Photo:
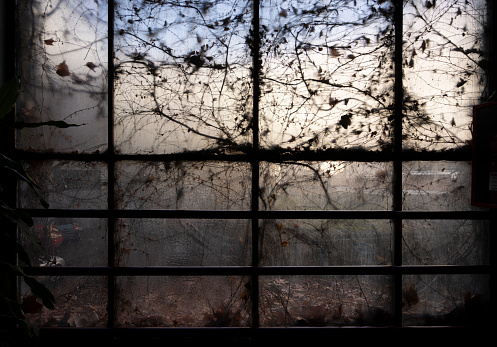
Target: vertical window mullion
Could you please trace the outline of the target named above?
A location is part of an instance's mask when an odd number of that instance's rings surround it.
[[[253,103],[252,128],[253,136],[253,143],[251,163],[252,165],[252,188],[251,192],[252,230],[252,267],[256,270],[252,272],[252,295],[251,299],[252,307],[252,325],[255,329],[260,326],[259,317],[259,280],[257,268],[260,264],[259,257],[259,174],[259,168],[260,164],[259,159],[259,107],[260,85],[259,76],[261,67],[260,56],[260,37],[259,31],[260,21],[259,17],[260,13],[259,8],[260,4],[260,0],[253,0],[253,23],[252,27],[253,35],[252,61]]]
[[[108,190],[107,192],[108,206],[109,213],[115,209],[114,185],[115,185],[115,162],[114,139],[114,0],[109,0],[108,3],[108,163]],[[115,277],[111,269],[108,276],[108,327],[112,328],[115,324]],[[110,269],[115,268],[115,221],[113,216],[109,215],[107,219],[108,225],[107,229],[108,231],[108,266]]]
[[[394,17],[395,35],[394,61],[395,65],[395,101],[393,131],[393,149],[394,153],[393,160],[393,185],[392,189],[393,195],[393,211],[402,211],[402,127],[403,105],[403,69],[402,65],[403,57],[403,0],[396,0]],[[393,275],[393,303],[394,323],[397,327],[402,325],[402,274],[397,273]],[[402,266],[402,219],[397,217],[393,221],[393,266]]]

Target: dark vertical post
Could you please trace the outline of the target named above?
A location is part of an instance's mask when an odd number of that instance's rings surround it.
[[[395,33],[394,61],[395,65],[395,100],[393,130],[394,131],[393,142],[394,159],[393,166],[393,211],[402,211],[402,129],[403,107],[403,70],[402,66],[403,60],[403,0],[396,0],[394,17]],[[397,327],[402,325],[402,275],[398,273],[394,275],[393,298],[394,323]],[[402,266],[402,219],[397,217],[393,221],[393,266]]]
[[[253,45],[252,50],[253,64],[252,68],[253,96],[253,116],[252,120],[253,142],[252,156],[251,160],[252,168],[252,188],[251,192],[252,230],[252,266],[254,270],[252,273],[251,304],[252,302],[252,326],[255,328],[259,327],[259,279],[257,269],[259,265],[259,221],[258,217],[259,203],[259,110],[260,82],[259,80],[261,67],[260,56],[260,43],[259,30],[260,22],[259,18],[260,14],[259,10],[260,0],[253,0],[253,13],[252,36]]]
[[[11,79],[15,77],[15,30],[16,26],[15,19],[15,1],[11,0],[0,1],[0,85],[2,85]],[[3,154],[12,157],[15,149],[15,134],[13,130],[3,126],[0,130],[0,142]],[[11,177],[3,177],[1,197],[3,202],[12,207],[16,207],[16,180],[5,181]],[[0,261],[4,261],[12,264],[16,264],[16,253],[3,242],[0,242]],[[7,223],[2,226],[2,232],[8,233],[11,238],[16,236],[17,227],[15,223]],[[9,288],[8,295],[15,301],[17,288],[15,287],[16,280],[15,276],[11,276],[10,280],[13,285]],[[4,117],[14,120],[14,111]],[[4,314],[0,310],[0,315]]]
[[[109,0],[108,3],[108,90],[108,147],[107,151],[108,157],[108,209],[109,213],[108,218],[108,266],[111,270],[108,276],[108,327],[114,327],[115,323],[115,304],[116,280],[112,270],[115,266],[115,219],[111,212],[115,209],[115,196],[114,192],[115,186],[115,160],[114,137],[114,46],[114,17],[115,7],[114,0]]]

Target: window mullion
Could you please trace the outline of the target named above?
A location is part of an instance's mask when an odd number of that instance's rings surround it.
[[[111,211],[115,210],[115,198],[114,194],[115,190],[115,160],[114,137],[114,10],[115,8],[113,0],[109,0],[108,5],[108,97],[108,156],[108,198],[108,210]],[[116,283],[114,273],[110,271],[108,277],[108,304],[107,308],[108,314],[108,327],[114,327],[115,323],[115,301]],[[115,265],[115,218],[109,214],[107,219],[108,223],[108,251],[108,266],[112,269]]]
[[[395,100],[393,130],[393,149],[394,153],[393,160],[393,185],[392,189],[393,197],[393,211],[402,211],[402,128],[403,106],[403,69],[402,65],[403,57],[403,0],[396,0],[394,17],[395,35],[394,60],[395,68]],[[393,274],[393,304],[394,324],[397,326],[402,326],[402,274]],[[397,266],[402,266],[402,219],[399,217],[393,219],[393,256],[392,265]]]
[[[259,154],[259,121],[260,73],[261,69],[260,54],[260,36],[259,31],[260,21],[259,17],[260,13],[259,8],[260,4],[260,0],[253,0],[253,16],[252,33],[253,37],[252,58],[253,105],[252,124],[253,139],[252,158],[251,157],[252,171],[251,208],[252,214],[252,267],[255,269],[260,265],[259,256],[259,172],[260,161]],[[251,298],[252,310],[252,325],[254,328],[259,327],[259,279],[257,271],[254,271],[251,278],[252,284],[252,294]]]

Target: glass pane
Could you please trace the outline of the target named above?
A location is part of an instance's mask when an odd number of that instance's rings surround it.
[[[403,162],[403,208],[406,210],[471,210],[471,162],[451,162],[447,161],[427,162]]]
[[[290,265],[299,266],[333,266],[356,265],[384,265],[391,264],[391,252],[392,226],[390,221],[378,220],[262,220],[260,229],[262,244],[262,250],[261,265],[269,266],[274,265],[286,266]]]
[[[20,233],[21,237],[29,256],[33,266],[105,266],[107,263],[107,225],[104,220],[96,219],[66,218],[33,218],[34,225],[31,229],[31,233],[40,244],[42,248],[48,255],[51,259],[46,259],[29,240],[27,235]]]
[[[126,209],[196,209],[237,210],[248,209],[250,205],[250,192],[251,188],[250,165],[246,163],[212,162],[163,162],[159,163],[147,162],[120,162],[116,165],[117,175],[117,203],[119,208]]]
[[[118,221],[117,238],[119,246],[116,256],[118,264],[122,266],[246,266],[250,264],[251,246],[251,222],[246,220],[201,220],[197,219],[189,220],[167,219],[124,219]]]
[[[218,1],[163,2],[155,1],[116,1],[116,82],[115,87],[116,125],[115,130],[118,150],[124,153],[166,153],[203,150],[208,149],[218,152],[233,151],[251,141],[251,122],[252,100],[251,72],[252,58],[249,52],[249,31],[252,18],[250,0],[222,0]]]
[[[119,295],[116,305],[117,326],[122,327],[245,327],[249,325],[249,313],[251,309],[249,303],[249,292],[250,284],[245,277],[189,277],[124,277],[118,278]]]
[[[266,327],[291,326],[375,326],[386,326],[392,324],[391,299],[391,279],[387,276],[287,276],[264,276],[261,280],[261,301],[260,306],[261,326]]]
[[[403,261],[405,265],[484,265],[489,263],[489,236],[488,221],[454,220],[403,220]]]
[[[484,32],[487,16],[485,0],[468,1],[464,0],[442,1],[407,0],[404,6],[404,91],[405,95],[404,106],[405,117],[404,126],[404,148],[420,150],[433,150],[450,149],[467,145],[471,138],[472,106],[481,103],[484,98],[488,97],[487,78],[485,72],[487,61]]]
[[[77,127],[61,128],[46,126],[19,130],[17,134],[17,148],[30,151],[69,152],[96,152],[106,150],[107,144],[107,1],[57,0],[53,1],[29,0],[19,2],[19,50],[17,66],[22,80],[22,90],[17,109],[17,116],[19,121],[30,123],[54,121],[64,121],[69,124],[81,125]]]
[[[40,307],[40,304],[30,291],[28,287],[23,284],[20,290],[21,301],[27,317],[31,322],[42,327],[98,327],[102,328],[107,326],[107,279],[102,277],[64,277],[41,277],[39,280],[51,291],[55,298],[55,310],[50,310],[44,307]]]
[[[487,275],[419,275],[415,276],[405,276],[403,280],[403,325],[424,326],[428,325],[437,326],[487,326],[492,320],[489,309],[489,280]]]
[[[288,162],[284,163],[261,163],[260,194],[260,208],[267,210],[357,210],[386,210],[391,208],[391,181],[392,167],[391,163],[335,162]]]
[[[74,162],[68,161],[33,161],[26,163],[28,173],[39,186],[44,199],[49,203],[50,207],[56,209],[60,208],[67,209],[103,209],[107,207],[107,166],[101,163]],[[18,190],[19,198],[19,207],[26,208],[37,208],[41,207],[39,200],[34,191],[23,182],[21,182]]]
[[[311,0],[272,1],[262,0],[261,5],[261,57],[262,61],[260,114],[261,142],[265,148],[279,147],[298,150],[323,150],[331,148],[353,148],[376,149],[386,148],[391,143],[389,122],[393,101],[393,54],[394,30],[392,21],[393,7],[390,1],[345,0],[331,1]]]

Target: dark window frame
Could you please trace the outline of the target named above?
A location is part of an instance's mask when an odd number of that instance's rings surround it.
[[[457,219],[488,220],[490,224],[490,248],[494,248],[497,219],[492,210],[466,211],[403,211],[402,206],[402,163],[415,160],[428,161],[446,160],[457,161],[472,161],[472,152],[407,152],[402,150],[402,79],[397,77],[395,88],[395,119],[394,148],[392,153],[375,153],[344,151],[328,158],[325,154],[313,157],[300,153],[285,157],[277,156],[258,148],[258,127],[253,132],[254,149],[252,153],[240,155],[177,154],[169,155],[117,155],[114,150],[113,117],[113,98],[109,97],[108,152],[99,154],[36,153],[19,152],[14,149],[13,133],[2,136],[2,145],[20,160],[55,159],[77,161],[102,162],[108,164],[108,205],[106,210],[46,210],[38,209],[26,210],[34,217],[53,217],[104,218],[108,220],[108,266],[102,267],[48,268],[25,268],[26,273],[34,275],[62,275],[81,276],[85,275],[106,276],[108,280],[108,327],[104,329],[65,329],[47,328],[42,330],[41,336],[48,338],[81,338],[126,341],[132,337],[137,339],[160,337],[170,338],[197,337],[221,337],[244,343],[264,339],[287,339],[335,336],[354,336],[359,332],[372,334],[384,332],[385,328],[354,329],[326,328],[260,328],[258,317],[259,296],[257,290],[252,290],[252,328],[198,328],[122,329],[114,328],[114,303],[115,277],[125,275],[144,275],[148,276],[165,275],[244,275],[252,277],[253,288],[258,288],[258,277],[262,275],[277,275],[317,274],[324,275],[357,274],[385,274],[394,276],[393,287],[394,326],[392,332],[402,328],[402,274],[488,274],[490,278],[490,293],[495,287],[495,254],[490,252],[490,265],[474,266],[402,266],[402,219]],[[114,205],[114,172],[116,162],[129,160],[167,161],[178,160],[198,161],[215,160],[239,161],[252,163],[252,198],[250,211],[159,211],[151,210],[129,211],[118,210]],[[394,200],[392,211],[261,211],[258,206],[259,162],[264,161],[282,161],[304,159],[309,160],[386,161],[394,164],[393,194]],[[252,219],[252,265],[244,267],[115,267],[114,229],[116,220],[124,216],[146,218],[217,218],[215,217]],[[391,219],[394,226],[393,265],[331,267],[314,266],[308,267],[289,266],[281,267],[260,267],[258,263],[259,239],[258,220],[268,218],[297,218],[308,219],[318,218],[331,219]],[[1,3],[4,42],[7,49],[3,49],[3,77],[12,76],[15,62],[15,38],[9,28],[16,27],[13,18],[10,14],[15,12],[14,0]],[[402,6],[397,6],[395,12],[396,52],[402,52]],[[454,330],[461,327],[443,328],[421,327],[414,330],[401,329],[403,334],[410,333],[413,338],[420,331],[437,331],[455,337]],[[253,65],[254,101],[260,93],[258,75],[260,63],[254,54]],[[495,35],[492,39],[491,90],[496,90]],[[113,12],[109,11],[109,61],[113,61]],[[492,20],[497,6],[488,0],[491,33],[496,29]],[[402,54],[396,54],[396,76],[402,76]],[[110,63],[109,68],[109,96],[113,95],[113,67]],[[254,7],[254,27],[258,27],[258,0]],[[257,124],[258,106],[257,101],[254,106],[254,123]],[[9,194],[15,202],[15,189],[13,184]],[[2,254],[12,259],[12,253],[2,249]],[[258,51],[258,39],[253,50]],[[112,9],[113,1],[109,0],[109,5]],[[495,308],[494,297],[491,306]]]

